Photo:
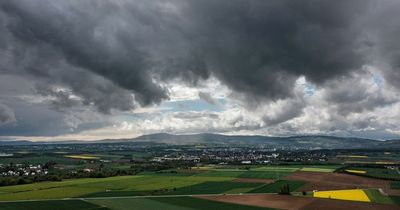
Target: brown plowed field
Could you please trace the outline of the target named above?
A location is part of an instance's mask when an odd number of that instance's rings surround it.
[[[233,180],[233,182],[248,183],[272,183],[275,181],[271,179],[263,179],[247,178],[240,178],[238,179]]]
[[[281,209],[296,210],[353,210],[357,209],[370,210],[395,210],[400,208],[394,205],[380,204],[361,202],[343,201],[327,199],[322,199],[307,197],[298,197],[285,195],[267,194],[262,195],[226,195],[204,196],[197,196],[200,198],[223,202],[234,203],[238,204]]]
[[[362,202],[340,201],[341,200],[320,199],[316,199],[315,201],[301,208],[301,210],[355,210],[359,209],[366,210],[395,210],[395,209],[399,210],[400,206],[384,204],[368,203]]]
[[[307,182],[304,186],[299,189],[299,191],[325,190],[355,189],[358,188],[380,188],[386,193],[390,195],[400,195],[400,190],[394,190],[390,189],[390,181],[386,180],[381,180],[370,178],[353,175],[348,174],[336,173],[307,172],[297,171],[285,177],[284,179],[291,180],[298,180]]]
[[[305,206],[309,205],[313,202],[313,198],[310,199],[305,197],[298,197],[283,195],[264,194],[266,195],[236,195],[214,196],[200,196],[200,198],[223,202],[233,203],[247,205],[276,208],[281,209],[300,209]]]

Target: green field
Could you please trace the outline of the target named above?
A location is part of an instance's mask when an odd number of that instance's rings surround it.
[[[273,179],[277,180],[282,178],[288,175],[293,172],[300,170],[301,171],[324,172],[333,172],[337,169],[343,166],[340,165],[289,165],[285,166],[270,166],[252,167],[246,170],[237,166],[227,166],[223,168],[217,167],[207,166],[209,167],[201,169],[205,171],[196,175],[199,176],[212,176],[224,177],[247,178],[258,178]]]
[[[318,172],[326,172],[328,173],[333,172],[337,169],[343,166],[339,165],[317,165],[315,166],[306,166],[300,169],[300,171]]]
[[[395,204],[395,203],[389,196],[385,196],[380,193],[379,190],[375,189],[368,189],[363,191],[368,195],[368,197],[371,201],[372,202],[386,204]]]
[[[396,181],[397,182],[391,182],[391,186],[389,186],[393,189],[400,189],[400,182]]]
[[[58,210],[127,210],[125,209],[134,210],[157,210],[161,209],[166,210],[209,210],[213,209],[230,210],[262,210],[260,209],[269,210],[265,208],[250,206],[233,204],[218,202],[192,197],[159,197],[155,198],[113,198],[97,199],[75,200],[64,200],[42,201],[14,202],[6,202],[0,203],[0,210],[41,210],[45,209]]]
[[[371,201],[372,202],[384,204],[391,204],[400,205],[400,196],[387,196],[383,195],[378,191],[380,190],[374,189],[366,189],[368,190],[364,190],[367,195]]]
[[[270,179],[274,179],[276,180],[288,175],[291,172],[275,171],[247,171],[239,175],[239,178],[255,178]]]
[[[394,180],[399,180],[400,182],[400,172],[396,170],[392,169],[382,168],[377,168],[359,167],[350,167],[352,168],[348,168],[348,170],[353,170],[366,171],[366,173],[364,174],[356,174],[358,175],[365,176],[373,178],[381,179]]]
[[[273,179],[277,180],[289,174],[294,171],[299,169],[295,167],[260,167],[256,170],[230,169],[215,169],[207,171],[191,170],[172,172],[166,171],[163,173],[144,173],[140,175],[130,176],[122,176],[103,178],[89,178],[65,180],[61,182],[45,182],[22,185],[0,187],[0,201],[30,200],[35,199],[51,199],[72,198],[95,197],[126,196],[155,195],[176,194],[174,195],[203,194],[244,193],[258,189],[265,190],[262,192],[279,192],[273,186],[280,186],[281,181],[270,186],[265,186],[259,183],[244,183],[232,182],[232,180],[239,178],[256,178]],[[296,189],[296,185],[290,186],[292,190]]]
[[[129,208],[129,209],[136,210],[149,209],[149,210],[153,209],[158,210],[158,209],[169,210],[194,210],[191,208],[189,208],[182,206],[177,205],[169,204],[165,202],[160,202],[156,200],[152,199],[144,198],[134,198],[136,199],[128,198],[124,198],[120,199],[103,199],[89,200],[89,202],[102,206],[105,206],[111,209],[116,210],[125,210]]]
[[[216,169],[218,170],[213,170],[202,172],[204,173],[199,173],[193,176],[210,177],[221,177],[242,178],[257,178],[270,179],[274,179],[276,180],[281,178],[291,173],[291,171],[287,170],[259,170],[238,170],[226,169],[222,170],[220,169]]]
[[[283,187],[284,185],[288,184],[291,192],[296,190],[305,184],[305,182],[299,181],[292,181],[284,180],[280,180],[274,183],[268,184],[267,184],[253,190],[249,191],[249,193],[279,193]]]
[[[236,178],[240,176],[244,171],[220,171],[214,170],[216,171],[204,171],[203,173],[199,173],[193,176],[204,177],[225,177]]]
[[[169,171],[157,172],[142,172],[138,175],[143,175],[160,176],[192,176],[198,174],[200,174],[199,173],[187,171],[179,171],[171,172],[168,170]]]
[[[82,197],[107,197],[130,196],[157,195],[188,195],[211,194],[218,194],[227,193],[225,194],[234,193],[245,193],[258,187],[262,186],[264,184],[256,183],[241,183],[228,181],[224,181],[220,182],[215,181],[213,182],[204,182],[192,185],[188,185],[188,186],[156,190],[148,191],[150,190],[144,190],[140,191],[136,190],[126,190],[120,191],[122,190],[103,192],[99,192],[85,195]]]
[[[264,184],[256,183],[243,183],[226,181],[224,182],[206,182],[194,185],[187,186],[182,188],[179,188],[175,191],[168,193],[171,194],[183,195],[200,194],[211,194],[232,193],[244,193],[249,191],[255,188],[259,187]]]
[[[255,193],[278,193],[284,184],[289,184],[290,190],[294,191],[303,185],[303,182],[281,180],[287,175],[298,170],[302,170],[330,172],[341,166],[333,165],[286,165],[284,166],[269,166],[253,167],[245,169],[243,166],[233,166],[217,168],[212,166],[195,168],[191,170],[175,169],[166,170],[159,172],[147,172],[132,176],[122,176],[102,178],[88,178],[65,180],[61,182],[45,182],[22,185],[0,187],[0,201],[30,200],[37,199],[87,198],[104,197],[134,196],[155,195],[179,195],[202,194],[229,194],[246,193],[250,192]],[[273,179],[278,181],[272,184],[252,183],[241,183],[232,181],[239,178]],[[115,158],[119,155],[103,155],[108,158]]]
[[[103,207],[100,205],[79,200],[58,200],[56,201],[39,201],[17,202],[10,202],[0,203],[0,209],[3,210],[42,210],[46,209],[57,210],[110,210],[109,208]]]
[[[145,191],[150,192],[157,191],[161,189],[166,189],[171,190],[174,188],[179,188],[202,183],[209,181],[229,181],[233,179],[228,177],[217,177],[175,176],[163,176],[163,177],[147,175],[141,176],[123,176],[104,178],[91,178],[68,180],[60,182],[46,182],[23,185],[0,187],[0,200],[16,200],[39,199],[53,199],[79,197],[92,197],[91,194],[103,193],[103,196],[108,196],[107,193],[111,194],[123,192],[141,192]]]
[[[193,209],[200,210],[209,210],[213,209],[230,210],[262,210],[260,209],[268,210],[268,208],[264,208],[251,206],[240,205],[227,203],[211,201],[197,198],[189,197],[176,197],[172,198],[152,198],[152,199],[157,201],[174,205],[182,206]]]
[[[300,169],[302,167],[296,166],[281,166],[283,167],[277,166],[261,166],[263,167],[258,167],[250,169],[253,171],[260,171],[281,172],[286,172],[286,173],[290,172],[294,172]]]
[[[397,205],[400,205],[400,196],[389,196],[393,202],[394,203]]]

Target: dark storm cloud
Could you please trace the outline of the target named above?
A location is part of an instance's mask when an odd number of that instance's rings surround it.
[[[16,120],[14,112],[11,108],[3,104],[0,104],[0,126],[6,125],[9,124],[16,123]]]
[[[398,95],[394,95],[386,94],[378,85],[373,82],[373,76],[369,73],[366,72],[355,75],[351,75],[348,77],[335,80],[328,82],[325,87],[325,100],[331,104],[334,104],[339,114],[344,115],[355,113],[360,113],[364,111],[371,111],[379,107],[387,106],[394,103],[398,102]]]
[[[199,40],[196,49],[204,50],[200,53],[208,58],[208,66],[215,75],[233,89],[251,96],[272,99],[283,98],[291,95],[294,82],[297,76],[304,75],[310,80],[316,83],[322,83],[327,80],[360,68],[363,63],[363,55],[357,51],[362,47],[358,39],[359,35],[355,22],[365,6],[365,1],[310,1],[306,2],[292,1],[206,1],[207,3],[196,1],[195,6],[191,5],[190,13],[197,20],[199,29],[198,36]]]
[[[28,135],[35,136],[57,135],[61,133],[67,133],[70,131],[68,127],[64,125],[63,120],[63,116],[61,113],[54,111],[49,111],[45,106],[39,105],[28,104],[19,102],[13,103],[13,108],[15,112],[15,118],[17,119],[17,123],[13,126],[11,125],[7,125],[0,127],[0,136],[16,136],[18,135],[25,136],[23,135],[30,136]]]
[[[400,43],[398,40],[400,33],[400,21],[398,21],[400,18],[400,2],[395,0],[387,0],[380,4],[382,2],[374,2],[374,9],[371,9],[371,15],[366,21],[371,22],[368,35],[375,45],[376,47],[373,56],[377,59],[378,65],[383,71],[386,80],[395,87],[400,88]]]
[[[389,10],[394,14],[398,5],[395,1],[381,1],[379,11],[374,10],[377,4],[372,1],[358,0],[320,0],[302,1],[282,0],[278,1],[262,0],[246,1],[242,0],[136,1],[109,1],[97,0],[77,1],[16,0],[1,2],[0,46],[3,54],[0,71],[38,78],[40,83],[48,86],[61,85],[82,98],[84,104],[97,106],[100,111],[107,113],[112,109],[127,110],[134,108],[137,103],[142,106],[159,103],[168,98],[168,92],[162,85],[176,79],[195,86],[199,80],[215,76],[248,103],[292,97],[295,80],[301,75],[318,86],[324,86],[327,82],[360,70],[363,65],[371,64],[382,55],[388,55],[390,66],[384,75],[394,84],[399,75],[399,45],[396,38],[400,28],[398,21],[394,20],[388,22],[384,28],[380,23],[386,18],[382,11]],[[46,92],[67,106],[72,104],[65,92]],[[345,99],[354,100],[356,96]],[[302,111],[295,109],[294,114]]]
[[[299,115],[303,113],[303,109],[306,105],[300,100],[289,100],[279,105],[279,109],[271,113],[264,116],[263,120],[266,124],[268,126],[276,125],[282,123],[299,116]]]
[[[18,43],[22,50],[30,49],[40,54],[32,59],[35,66],[30,67],[29,73],[51,75],[50,70],[43,72],[42,64],[57,68],[57,64],[61,61],[104,77],[120,87],[133,93],[137,102],[141,105],[148,105],[168,98],[167,92],[155,80],[169,80],[177,77],[193,82],[214,75],[235,91],[246,93],[250,97],[276,99],[291,96],[294,81],[298,75],[304,75],[313,82],[320,83],[337,76],[359,68],[363,63],[364,56],[359,52],[363,40],[358,40],[360,33],[355,22],[365,9],[366,1],[309,1],[305,2],[293,1],[154,1],[148,2],[98,1],[3,1],[0,6],[6,19],[3,24],[10,35],[7,39]],[[3,50],[10,49],[13,43],[3,46]]]
[[[145,52],[139,52],[139,43],[133,39],[129,39],[130,33],[114,34],[115,37],[108,37],[102,38],[102,33],[107,33],[101,29],[96,33],[97,27],[102,27],[98,16],[104,15],[108,9],[113,10],[113,5],[105,2],[98,4],[94,2],[93,6],[97,7],[97,13],[89,14],[82,14],[83,11],[78,11],[79,7],[83,9],[89,9],[90,5],[85,3],[72,5],[63,5],[63,2],[43,4],[38,7],[32,2],[19,2],[2,3],[2,9],[9,15],[5,25],[12,36],[13,43],[8,45],[5,50],[12,49],[15,57],[22,59],[30,64],[25,69],[31,74],[51,78],[58,77],[66,85],[70,87],[100,108],[101,111],[108,111],[109,107],[103,103],[113,103],[112,108],[127,110],[127,101],[118,100],[118,97],[107,98],[110,94],[115,95],[119,88],[125,89],[134,93],[136,101],[143,105],[159,102],[167,97],[166,93],[160,86],[153,82],[145,63]],[[101,76],[97,78],[86,72],[78,72],[70,68],[77,68],[87,70]],[[96,91],[101,93],[102,100],[97,100]],[[119,43],[112,45],[113,40],[105,40],[117,38]],[[127,92],[119,91],[117,96],[124,96]],[[85,90],[89,91],[92,95],[85,94]],[[133,107],[132,101],[128,106]],[[103,82],[101,77],[107,78]],[[84,89],[87,85],[89,89]],[[52,74],[56,71],[57,75]],[[120,105],[121,101],[125,104]],[[65,70],[63,72],[57,69]]]
[[[73,99],[72,98],[72,94],[70,91],[64,90],[55,90],[48,87],[50,86],[45,86],[41,84],[35,87],[38,94],[45,96],[48,96],[53,98],[53,100],[51,100],[51,104],[58,110],[62,110],[64,108],[72,107],[76,105],[77,105],[78,101]]]

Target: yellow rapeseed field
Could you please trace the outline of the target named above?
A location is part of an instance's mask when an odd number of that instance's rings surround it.
[[[337,155],[337,157],[346,158],[368,158],[368,156],[362,155]]]
[[[384,165],[397,164],[395,162],[385,161],[379,161],[374,163],[378,164],[382,164]]]
[[[367,171],[359,170],[354,170],[346,169],[345,171],[350,173],[365,174],[366,172]]]
[[[78,159],[82,159],[89,160],[99,159],[99,157],[90,156],[84,155],[67,155],[63,157]]]
[[[313,196],[315,197],[322,198],[327,198],[343,200],[358,201],[371,202],[370,200],[364,191],[360,189],[353,189],[351,190],[342,190],[324,191],[320,191],[314,192]]]

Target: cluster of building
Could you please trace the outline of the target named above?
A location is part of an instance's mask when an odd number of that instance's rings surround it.
[[[17,164],[13,166],[6,165],[8,166],[0,165],[0,176],[4,177],[13,176],[31,176],[42,175],[46,175],[48,174],[48,170],[41,165],[40,164],[36,165],[29,165]]]
[[[176,161],[188,161],[198,163],[198,162],[205,163],[212,163],[216,164],[221,163],[250,164],[265,164],[277,162],[322,162],[327,161],[329,157],[325,152],[313,151],[285,151],[273,149],[269,149],[249,147],[207,147],[199,149],[195,147],[190,148],[186,148],[173,152],[169,148],[168,152],[157,151],[151,160],[155,162]]]

